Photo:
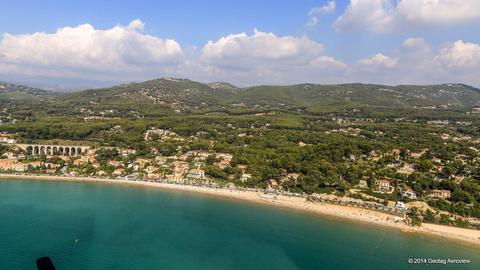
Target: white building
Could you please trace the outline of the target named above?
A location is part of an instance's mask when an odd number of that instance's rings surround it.
[[[402,197],[412,199],[417,199],[417,196],[415,192],[410,188],[405,188],[407,189],[401,189],[400,191],[400,195],[401,193]]]
[[[405,210],[406,208],[406,204],[404,202],[398,201],[397,201],[395,205],[396,208],[401,210]]]
[[[204,170],[200,169],[192,169],[188,172],[187,177],[188,178],[199,179],[203,179],[205,177],[205,173]]]
[[[252,174],[244,173],[243,173],[240,178],[241,181],[244,182],[248,181],[252,176],[250,175]]]

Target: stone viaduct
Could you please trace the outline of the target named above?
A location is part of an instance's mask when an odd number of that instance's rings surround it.
[[[62,155],[73,156],[82,154],[86,152],[91,146],[86,146],[64,145],[53,145],[31,144],[14,144],[19,148],[24,150],[30,155]]]

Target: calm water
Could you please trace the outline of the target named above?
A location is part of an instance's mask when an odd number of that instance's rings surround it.
[[[36,258],[47,255],[51,257],[59,270],[66,269],[230,269],[370,269],[480,269],[480,250],[423,236],[407,234],[376,227],[310,216],[293,211],[200,195],[133,187],[98,184],[0,180],[0,270],[36,269],[34,263]],[[407,258],[462,258],[471,260],[470,265],[408,265]]]

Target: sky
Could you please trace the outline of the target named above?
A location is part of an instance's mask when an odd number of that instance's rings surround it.
[[[139,81],[162,77],[179,77],[206,82],[223,81],[242,86],[265,84],[320,83],[325,84],[357,82],[390,84],[418,84],[463,83],[480,87],[480,0],[313,0],[171,1],[17,1],[0,0],[0,79],[43,82],[86,82],[93,85],[114,82]]]

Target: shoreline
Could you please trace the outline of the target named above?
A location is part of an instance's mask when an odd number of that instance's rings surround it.
[[[480,230],[467,229],[433,224],[424,223],[419,227],[410,227],[403,223],[396,223],[394,215],[362,208],[319,202],[307,202],[303,197],[291,197],[283,195],[278,195],[276,199],[261,197],[259,193],[254,191],[246,191],[218,188],[211,188],[200,186],[174,184],[157,182],[137,181],[118,179],[66,176],[34,175],[4,174],[0,173],[0,179],[9,180],[31,180],[75,182],[99,183],[128,185],[178,191],[199,193],[214,196],[234,199],[294,210],[298,210],[306,213],[343,219],[351,221],[375,225],[410,233],[419,233],[446,240],[452,240],[466,244],[474,245],[476,248],[480,247]]]

